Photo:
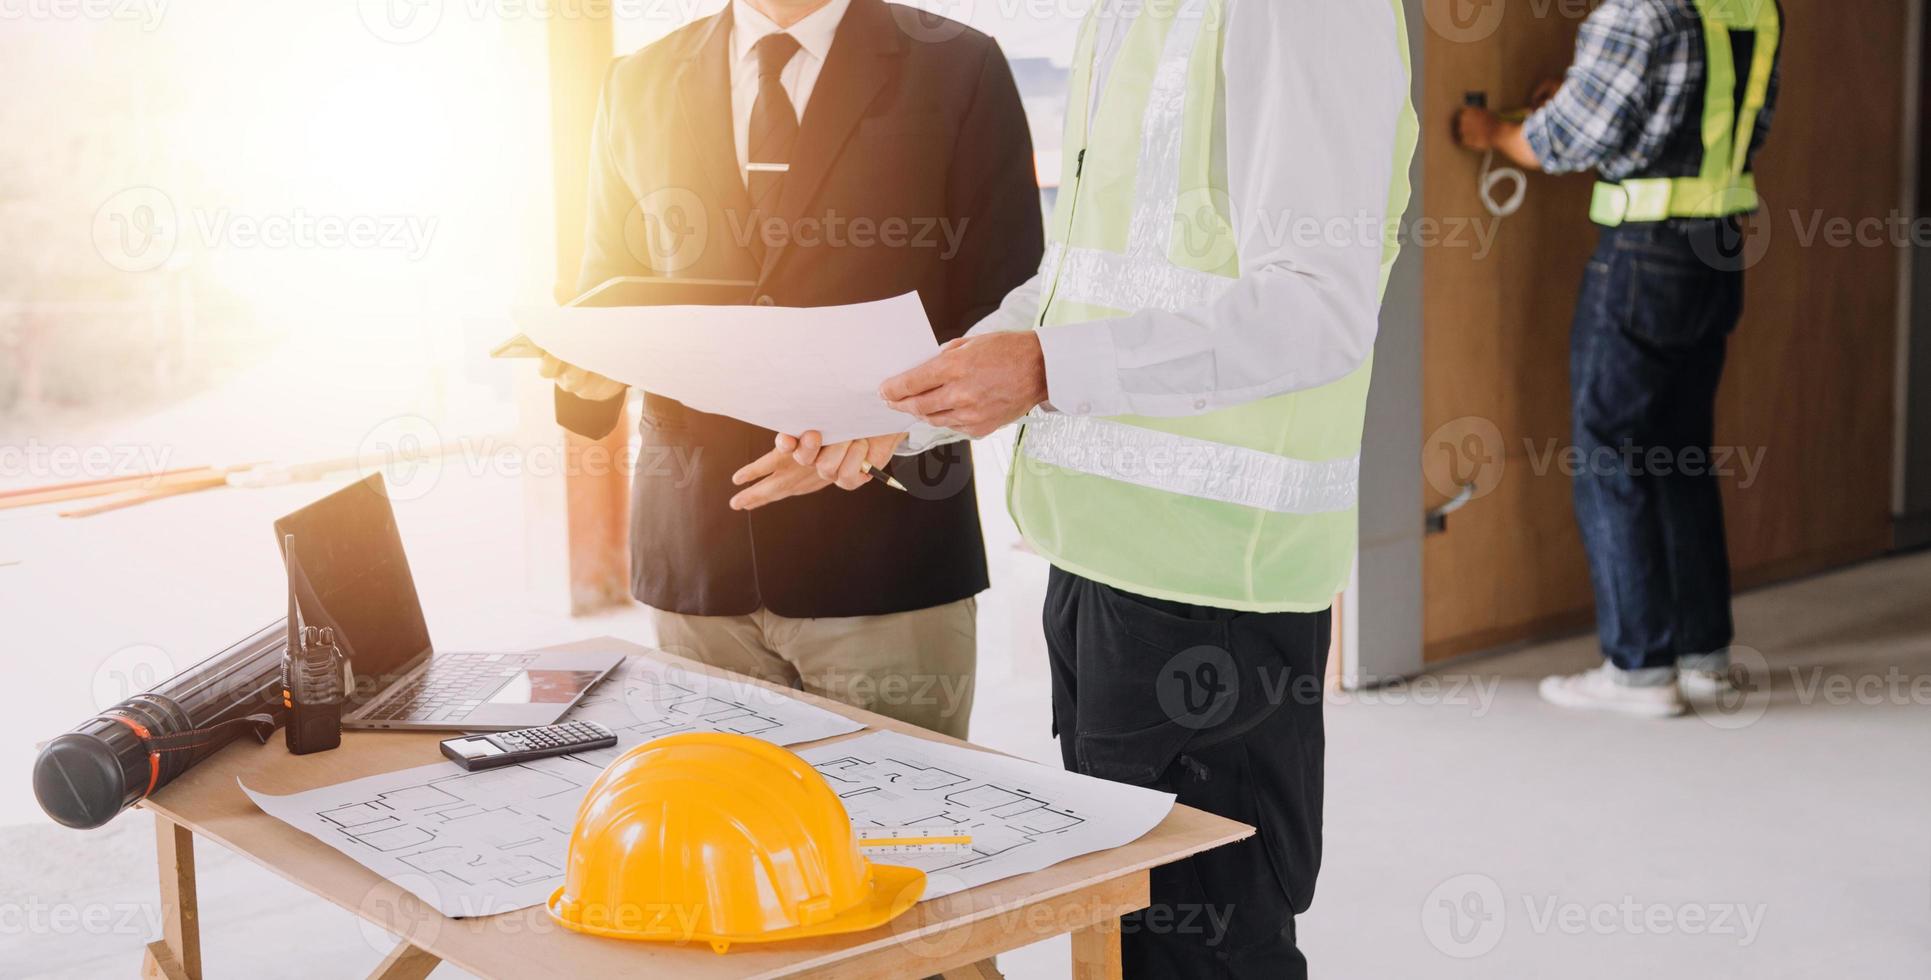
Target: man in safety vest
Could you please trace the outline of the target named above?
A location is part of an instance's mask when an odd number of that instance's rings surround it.
[[[1053,564],[1044,615],[1052,671],[1054,722],[1068,769],[1176,793],[1181,802],[1258,826],[1259,836],[1153,871],[1151,908],[1122,923],[1127,976],[1284,978],[1307,975],[1293,920],[1311,901],[1320,856],[1324,742],[1322,702],[1333,598],[1348,576],[1356,549],[1359,453],[1381,292],[1397,249],[1392,228],[1409,201],[1408,169],[1416,138],[1405,23],[1398,0],[1181,0],[1160,4],[1101,0],[1086,17],[1073,61],[1060,191],[1041,272],[936,359],[883,384],[882,397],[936,429],[976,437],[1020,421],[1008,506],[1030,547]],[[816,433],[802,433],[795,452],[847,490],[865,483],[865,468],[945,436],[925,431],[821,447]]]
[[[1729,336],[1740,318],[1743,286],[1742,216],[1759,208],[1751,159],[1768,134],[1778,89],[1782,13],[1775,0],[1605,0],[1581,26],[1576,58],[1559,87],[1545,82],[1543,104],[1521,123],[1507,122],[1483,109],[1463,109],[1456,123],[1461,143],[1552,173],[1599,171],[1590,218],[1604,228],[1586,273],[1572,329],[1571,380],[1573,437],[1583,462],[1574,481],[1574,503],[1592,574],[1603,665],[1579,675],[1544,679],[1541,695],[1559,705],[1656,717],[1681,714],[1689,701],[1725,694],[1732,629],[1729,570],[1719,489],[1709,466],[1715,399]]]

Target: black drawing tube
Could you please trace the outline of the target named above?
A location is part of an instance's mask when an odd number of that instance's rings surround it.
[[[104,711],[46,744],[35,762],[33,781],[36,798],[49,817],[70,828],[97,828],[245,733],[264,739],[286,716],[280,689],[286,625],[280,620],[167,680]]]

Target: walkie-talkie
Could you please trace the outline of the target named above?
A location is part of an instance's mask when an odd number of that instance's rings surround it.
[[[286,535],[284,541],[285,571],[288,577],[287,643],[282,675],[283,698],[288,714],[285,730],[286,744],[291,754],[299,755],[335,749],[341,744],[341,714],[346,695],[343,668],[344,657],[331,627],[311,628],[302,624],[297,595],[297,577],[301,574],[294,550],[294,535]]]

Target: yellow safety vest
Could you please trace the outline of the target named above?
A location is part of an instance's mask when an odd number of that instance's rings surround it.
[[[1590,218],[1597,223],[1611,228],[1626,223],[1655,222],[1675,218],[1718,218],[1755,211],[1760,204],[1753,173],[1746,172],[1757,121],[1766,103],[1781,38],[1781,18],[1777,0],[1696,0],[1706,40],[1706,90],[1702,124],[1703,161],[1697,177],[1633,179],[1619,182],[1600,181],[1595,187]],[[1732,33],[1755,33],[1753,52],[1741,101],[1737,100],[1737,75]]]
[[[1315,611],[1327,608],[1344,585],[1356,551],[1360,445],[1372,361],[1330,384],[1186,418],[1078,417],[1036,412],[1021,427],[1008,486],[1008,506],[1032,549],[1065,570],[1136,594],[1243,611]],[[1067,158],[1044,261],[1041,330],[1149,309],[1197,309],[1221,295],[1241,273],[1223,174],[1213,172],[1213,134],[1225,108],[1217,97],[1228,5],[1273,0],[1174,0],[1141,6],[1120,42],[1105,92],[1092,92],[1097,17],[1088,16],[1077,50],[1064,145],[1083,149]],[[1411,197],[1407,170],[1420,131],[1411,104],[1402,114],[1385,234],[1383,286],[1400,247],[1393,229]],[[1403,63],[1409,60],[1405,20],[1398,0],[1394,5]],[[1227,126],[1266,126],[1267,120],[1236,120]]]

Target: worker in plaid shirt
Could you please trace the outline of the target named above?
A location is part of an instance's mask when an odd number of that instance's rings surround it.
[[[1532,112],[1517,122],[1476,107],[1461,109],[1455,128],[1461,145],[1552,174],[1596,170],[1600,178],[1590,217],[1605,227],[1588,267],[1571,332],[1572,437],[1583,456],[1574,484],[1574,502],[1594,586],[1603,665],[1578,675],[1545,678],[1542,696],[1564,706],[1654,717],[1676,716],[1700,700],[1729,696],[1730,578],[1719,489],[1710,467],[1715,400],[1728,342],[1742,311],[1744,216],[1758,208],[1751,159],[1768,134],[1778,92],[1781,9],[1774,0],[1604,0],[1580,27],[1575,60],[1563,79],[1544,82],[1531,96]]]

